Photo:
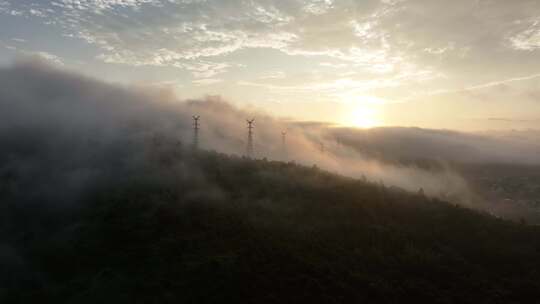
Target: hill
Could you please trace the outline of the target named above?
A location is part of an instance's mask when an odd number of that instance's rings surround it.
[[[181,102],[167,93],[117,86],[36,64],[29,63],[0,69],[0,268],[0,303],[195,303],[238,302],[255,303],[398,303],[496,303],[533,302],[539,298],[540,228],[511,222],[457,206],[458,200],[447,202],[430,198],[438,193],[467,193],[467,182],[451,171],[434,174],[428,162],[425,169],[364,161],[364,156],[324,140],[323,132],[305,127],[288,129],[285,148],[279,131],[291,125],[266,115],[253,116],[220,100]],[[383,181],[388,185],[332,174],[313,166],[237,157],[245,148],[245,117],[256,117],[255,150],[260,158],[289,159],[354,176]],[[201,148],[228,153],[194,152],[184,143],[192,141],[192,114],[201,115]],[[526,199],[535,193],[524,187],[512,187],[508,190]],[[441,133],[428,131],[427,140],[414,141],[415,149]],[[354,132],[339,145],[353,147]],[[392,146],[382,151],[400,153],[404,151]],[[400,135],[382,142],[394,144]],[[317,148],[326,142],[325,154]],[[364,150],[372,145],[359,142]],[[367,140],[379,140],[379,134]],[[504,187],[514,185],[503,180]],[[373,145],[374,152],[382,145]]]
[[[112,157],[102,165],[117,174],[106,175],[76,196],[64,197],[60,203],[45,203],[36,197],[23,199],[16,176],[3,175],[0,236],[4,240],[0,246],[0,303],[213,303],[233,302],[258,303],[518,303],[540,298],[540,236],[538,227],[512,223],[441,201],[380,184],[330,174],[317,168],[264,160],[252,160],[210,152],[193,153],[176,145],[157,142],[137,165],[125,167],[120,159]],[[53,191],[63,192],[59,184]]]

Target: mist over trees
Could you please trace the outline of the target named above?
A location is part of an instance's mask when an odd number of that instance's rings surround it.
[[[540,0],[0,0],[0,304],[397,304],[540,304]]]
[[[367,130],[343,128],[329,125],[300,123],[276,118],[260,113],[238,109],[218,97],[184,101],[178,100],[171,91],[141,87],[110,85],[71,72],[61,71],[39,61],[23,61],[0,69],[0,146],[0,176],[5,182],[0,191],[8,191],[16,202],[33,201],[37,196],[42,201],[77,201],[76,196],[99,180],[113,179],[145,164],[144,160],[156,144],[164,141],[173,142],[185,148],[193,142],[192,115],[200,115],[199,145],[202,150],[213,150],[234,155],[246,154],[247,136],[245,119],[256,117],[254,133],[254,157],[294,162],[357,178],[363,178],[415,192],[421,188],[428,196],[441,198],[472,207],[483,208],[469,184],[450,163],[504,163],[539,164],[538,147],[534,131],[522,132],[479,134],[468,134],[442,130],[430,130],[415,128],[378,128]],[[426,166],[417,160],[426,160],[437,166]],[[283,131],[287,132],[285,149],[282,137]],[[55,191],[60,186],[64,191]]]
[[[111,85],[34,62],[27,62],[0,69],[0,296],[0,303],[58,302],[95,303],[171,302],[208,303],[227,301],[254,303],[356,302],[391,303],[407,298],[413,301],[488,303],[522,302],[540,297],[538,276],[540,241],[537,227],[510,222],[461,207],[472,199],[467,182],[451,168],[437,170],[388,160],[401,157],[399,153],[422,153],[410,147],[383,148],[390,141],[385,135],[367,140],[355,135],[364,132],[293,123],[236,108],[218,98],[180,102],[169,92]],[[245,118],[255,116],[254,159],[244,158],[247,132]],[[440,138],[438,145],[454,145],[444,131],[397,130],[416,134],[417,144],[428,141],[423,133]],[[200,151],[191,149],[193,114],[201,115]],[[287,154],[283,151],[281,132],[287,130]],[[366,150],[371,141],[379,154]]]
[[[336,139],[325,136],[327,128],[304,128],[299,125],[258,113],[249,113],[236,108],[218,98],[209,98],[205,100],[179,101],[170,92],[133,87],[122,87],[109,85],[71,73],[59,71],[41,63],[27,62],[0,69],[0,105],[3,118],[0,123],[2,151],[0,157],[4,158],[4,170],[10,174],[41,176],[45,182],[54,182],[56,178],[49,178],[49,174],[58,174],[57,178],[67,178],[74,190],[101,173],[98,168],[110,168],[109,159],[111,154],[121,159],[125,165],[137,165],[137,160],[147,148],[146,143],[155,140],[180,141],[184,146],[192,141],[192,114],[201,115],[200,144],[201,148],[230,154],[243,155],[246,150],[247,133],[245,122],[246,117],[256,117],[254,141],[254,157],[293,161],[310,166],[314,164],[328,170],[355,177],[366,176],[371,179],[415,191],[422,186],[428,194],[437,196],[441,193],[452,193],[466,196],[467,189],[460,177],[450,171],[435,173],[418,169],[389,166],[374,160],[368,160],[353,149],[338,145]],[[287,150],[284,154],[281,131],[287,131]],[[326,153],[320,153],[321,142],[325,147]],[[24,162],[24,170],[17,166]]]
[[[36,196],[42,201],[75,201],[78,194],[97,181],[124,175],[130,170],[144,164],[142,160],[154,144],[163,141],[175,142],[184,148],[193,142],[192,115],[200,115],[199,145],[202,149],[237,155],[245,155],[247,142],[246,118],[256,117],[254,133],[254,157],[295,162],[358,178],[364,178],[415,192],[421,188],[429,196],[442,198],[471,207],[484,208],[466,180],[448,163],[508,163],[539,164],[538,144],[534,140],[535,132],[521,132],[481,134],[468,134],[449,131],[412,128],[378,128],[367,130],[342,128],[323,124],[308,124],[279,119],[260,113],[238,109],[218,97],[184,101],[178,100],[171,91],[141,87],[110,85],[70,72],[62,71],[38,61],[26,60],[0,69],[0,130],[1,158],[0,175],[5,182],[2,188],[8,189],[16,202],[32,201]],[[426,159],[436,164],[437,170],[418,161]],[[287,131],[285,150],[282,139],[282,131]],[[64,191],[55,191],[60,186]],[[321,153],[321,145],[326,150]]]

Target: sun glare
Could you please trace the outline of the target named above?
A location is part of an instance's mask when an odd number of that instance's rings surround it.
[[[373,107],[369,105],[357,105],[350,111],[348,119],[346,124],[356,127],[363,128],[370,128],[380,126],[382,123],[379,111]]]
[[[341,96],[342,103],[343,101],[345,113],[342,112],[341,124],[348,126],[360,128],[371,128],[381,126],[384,124],[382,110],[386,100],[370,95],[364,95],[348,94],[346,93]]]

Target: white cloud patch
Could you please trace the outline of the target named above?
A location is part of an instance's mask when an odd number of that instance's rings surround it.
[[[0,0],[0,13],[5,13],[9,11],[9,9],[10,3],[4,0]]]
[[[308,13],[316,15],[321,15],[326,13],[332,8],[334,4],[334,0],[307,0],[309,1],[304,1],[304,5],[302,8],[302,10]]]
[[[192,83],[199,86],[216,84],[224,81],[222,79],[214,78],[208,78],[206,79],[201,79],[193,80]]]
[[[47,52],[42,51],[38,51],[36,52],[27,52],[28,55],[36,56],[51,63],[56,65],[63,66],[64,64],[64,62],[62,58],[58,56]]]
[[[376,60],[371,69],[375,71],[387,71],[393,69],[389,65],[397,61],[396,57],[388,58],[388,54],[351,45],[345,48],[338,44],[329,43],[321,50],[321,44],[316,41],[303,45],[309,37],[333,21],[328,20],[320,24],[313,23],[314,19],[334,13],[351,20],[356,16],[346,13],[362,5],[357,4],[339,4],[331,0],[296,0],[286,3],[271,0],[263,1],[246,1],[236,0],[228,2],[214,1],[176,0],[63,0],[54,2],[53,7],[60,12],[50,18],[52,23],[60,25],[68,35],[78,37],[91,44],[97,45],[103,52],[98,58],[109,63],[118,63],[134,65],[174,66],[193,72],[196,78],[212,77],[226,70],[230,65],[217,65],[213,68],[205,68],[205,63],[208,59],[227,55],[243,49],[264,48],[275,49],[292,56],[325,56],[356,63],[358,67]],[[33,6],[16,5],[23,13],[43,17],[48,8],[36,2]],[[354,28],[348,26],[334,29],[346,35],[353,35]],[[368,12],[377,8],[377,1],[369,0]]]
[[[28,57],[34,57],[47,62],[54,65],[61,66],[65,65],[64,59],[59,56],[53,54],[45,51],[39,51],[29,50],[16,46],[7,44],[0,39],[0,45],[9,50],[17,53],[23,56]],[[23,39],[13,38],[11,40],[16,42],[23,43],[27,41]]]
[[[12,1],[0,0],[0,13],[24,16],[60,28],[62,36],[78,38],[98,49],[98,59],[106,63],[136,66],[174,67],[190,73],[197,84],[225,79],[239,67],[259,64],[245,54],[251,51],[262,56],[261,65],[280,60],[279,65],[302,61],[303,65],[294,66],[294,72],[274,66],[268,68],[282,70],[287,76],[307,74],[311,68],[323,70],[324,79],[311,79],[311,84],[285,83],[282,73],[264,75],[248,66],[246,70],[253,73],[244,79],[256,79],[248,84],[257,85],[273,85],[277,92],[299,91],[307,95],[318,89],[333,99],[385,88],[397,88],[395,94],[406,98],[416,92],[451,90],[470,87],[475,83],[491,83],[501,79],[511,79],[521,75],[531,75],[540,71],[540,62],[534,56],[540,48],[540,5],[537,0],[510,1],[506,0],[453,1],[431,0],[287,0],[100,0]]]
[[[351,77],[344,77],[335,79],[311,80],[297,84],[288,84],[286,81],[281,83],[267,83],[268,78],[261,78],[257,81],[239,81],[237,85],[255,87],[276,93],[293,97],[297,94],[305,94],[316,91],[319,96],[324,96],[332,100],[346,102],[357,99],[358,96],[370,95],[374,90],[394,88],[402,86],[411,83],[420,82],[440,76],[441,75],[434,75],[427,71],[411,74],[403,73],[391,78],[381,77],[370,79],[359,79]]]
[[[47,17],[47,13],[43,11],[38,9],[33,9],[33,8],[28,11],[30,15],[38,17],[43,17],[41,18]]]
[[[540,49],[540,19],[538,19],[533,21],[529,27],[525,30],[521,32],[510,38],[510,40],[512,47],[518,50],[534,51],[535,50]]]
[[[88,10],[94,12],[99,13],[103,11],[113,9],[118,7],[122,7],[137,8],[145,4],[149,4],[158,5],[161,3],[159,0],[61,0],[54,2],[54,5],[65,9],[76,10]]]
[[[283,79],[286,77],[286,73],[282,71],[269,71],[260,76],[259,79],[263,80],[274,79]]]

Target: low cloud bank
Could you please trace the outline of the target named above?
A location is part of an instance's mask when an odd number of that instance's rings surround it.
[[[465,181],[453,170],[426,170],[413,165],[393,165],[373,157],[373,152],[388,157],[414,156],[469,161],[509,161],[521,159],[527,162],[538,162],[538,156],[530,152],[526,141],[513,140],[510,146],[506,137],[501,139],[490,135],[472,135],[443,131],[392,128],[365,131],[330,128],[326,126],[308,126],[274,118],[264,114],[237,109],[216,96],[201,100],[179,101],[170,92],[132,87],[123,87],[107,84],[72,73],[57,70],[41,63],[29,61],[0,69],[0,176],[2,183],[0,194],[10,192],[14,202],[48,201],[69,203],[78,199],[78,194],[91,185],[127,175],[135,168],[145,167],[149,151],[161,142],[174,142],[177,147],[189,147],[193,140],[192,115],[201,115],[199,141],[201,149],[215,150],[225,153],[243,155],[246,150],[247,133],[246,119],[255,117],[254,143],[255,157],[298,162],[307,165],[316,165],[327,170],[354,177],[361,177],[417,192],[421,187],[427,195],[443,197],[466,204],[471,202],[472,196]],[[197,176],[197,167],[186,163],[181,169],[185,178]],[[284,146],[281,131],[287,132]]]
[[[491,131],[479,133],[464,133],[446,130],[435,130],[416,128],[390,127],[392,128],[378,128],[366,130],[352,129],[335,129],[331,134],[346,145],[366,155],[385,160],[416,159],[426,159],[465,163],[497,163],[531,165],[540,164],[540,131],[534,130]]]

